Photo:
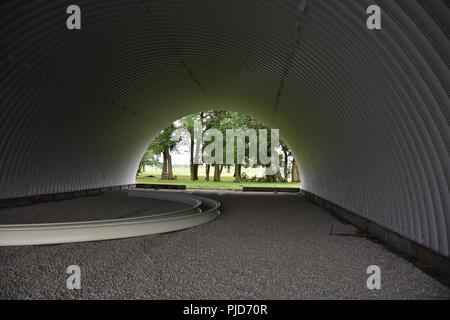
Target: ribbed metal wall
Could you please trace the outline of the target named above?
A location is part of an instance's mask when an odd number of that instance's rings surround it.
[[[372,32],[366,28],[366,9],[374,1],[334,0],[309,0],[305,12],[298,11],[299,1],[219,0],[100,1],[90,0],[73,1],[82,8],[82,31],[66,30],[66,8],[72,1],[13,0],[0,3],[0,199],[133,183],[137,165],[146,146],[159,129],[183,115],[212,108],[236,110],[253,115],[273,127],[278,127],[300,161],[303,188],[445,255],[449,255],[450,208],[450,132],[449,127],[450,105],[450,11],[448,1],[438,0],[375,1],[382,9],[382,30]]]

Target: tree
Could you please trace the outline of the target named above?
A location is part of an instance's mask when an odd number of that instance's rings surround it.
[[[202,112],[199,116],[199,114],[195,114],[184,117],[181,121],[181,127],[185,129],[189,132],[190,138],[190,177],[192,181],[197,181],[198,179],[198,169],[199,165],[195,163],[194,162],[195,145],[194,136],[194,125],[196,120],[200,120],[202,117]]]
[[[148,166],[155,166],[159,165],[159,161],[157,155],[155,155],[153,151],[149,146],[144,153],[144,154],[140,162],[138,169],[138,174],[142,172],[145,172],[145,167]]]
[[[296,162],[295,158],[293,158],[292,163],[292,167],[291,171],[292,173],[292,182],[300,183],[301,182],[300,177],[300,175],[297,163]]]
[[[221,131],[222,134],[225,138],[226,130],[225,121],[229,116],[229,112],[225,111],[212,111],[208,120],[208,126],[209,128],[213,128]],[[221,180],[221,175],[223,168],[223,163],[213,163],[214,169],[214,182],[220,182]],[[224,147],[223,154],[225,154],[225,146],[222,147]]]
[[[201,133],[203,134],[208,130],[212,128],[219,129],[220,125],[220,121],[218,120],[220,116],[221,113],[224,113],[224,111],[210,111],[206,112],[202,112],[200,115],[200,118],[202,125],[203,132]],[[205,180],[208,181],[210,180],[210,171],[211,165],[216,165],[209,163],[205,163]],[[220,181],[220,174],[217,174],[215,170],[214,175],[214,181]],[[203,145],[201,147],[203,151],[205,147],[207,147],[211,142],[212,141],[207,142],[203,141]]]
[[[195,136],[194,132],[195,122],[199,120],[202,125],[202,135],[208,130],[213,128],[220,131],[225,141],[226,135],[228,129],[241,130],[246,133],[249,129],[255,130],[259,140],[259,129],[263,129],[270,130],[264,124],[250,117],[236,112],[220,111],[209,111],[187,116],[165,128],[154,140],[146,152],[139,166],[139,172],[144,170],[145,166],[158,161],[154,155],[163,154],[162,172],[161,177],[164,179],[174,179],[172,167],[172,158],[171,153],[176,146],[183,138],[179,136],[177,141],[172,141],[172,136],[175,130],[179,128],[186,129],[189,133],[190,137],[189,141],[190,157],[190,177],[192,181],[198,180],[198,170],[199,164],[194,163],[196,147],[200,149],[199,152],[203,158],[203,152],[204,148],[214,141],[203,141],[202,145],[196,146]],[[284,171],[269,175],[266,173],[265,181],[269,182],[287,182],[290,176],[292,176],[292,181],[296,182],[300,180],[300,175],[291,151],[282,140],[278,149],[277,147],[277,154],[280,158],[280,163],[283,167]],[[272,165],[270,164],[261,163],[259,156],[261,150],[257,150],[257,155],[254,159],[250,157],[249,151],[251,146],[250,141],[245,141],[245,150],[244,161],[246,164],[238,163],[237,142],[235,138],[234,143],[234,174],[235,182],[240,182],[242,179],[242,167],[255,166],[260,166],[268,168]],[[205,180],[209,181],[210,178],[211,166],[213,167],[213,180],[220,183],[223,169],[226,165],[228,173],[230,170],[230,164],[224,165],[221,160],[219,163],[205,163],[206,174]],[[272,146],[268,143],[266,153],[270,158],[272,150]],[[222,153],[226,156],[226,144]],[[258,143],[258,149],[262,146]],[[269,141],[271,133],[269,130]]]
[[[163,161],[161,177],[162,179],[173,180],[174,178],[172,164],[171,152],[179,141],[172,141],[172,133],[177,129],[173,123],[160,132],[161,133],[154,139],[149,148],[156,154],[163,154]]]
[[[249,116],[241,114],[237,112],[222,112],[220,119],[219,127],[225,138],[227,129],[241,130],[245,132],[250,129],[257,129],[262,127],[262,124]],[[242,178],[242,164],[238,163],[237,152],[237,140],[234,143],[234,157],[235,169],[234,174],[235,182],[240,182]],[[249,145],[247,142],[245,145],[245,162],[249,163],[250,160],[256,163],[258,159],[249,159],[248,152],[249,154]],[[223,166],[222,166],[219,173],[221,173]],[[229,170],[229,166],[227,166],[227,170]],[[224,154],[227,152],[224,150]]]
[[[290,174],[289,163],[289,158],[292,154],[292,153],[287,145],[284,141],[280,141],[280,145],[282,153],[282,158],[283,158],[281,162],[279,162],[283,164],[283,174],[282,176],[280,172],[278,172],[278,177],[280,182],[288,182],[289,172]]]

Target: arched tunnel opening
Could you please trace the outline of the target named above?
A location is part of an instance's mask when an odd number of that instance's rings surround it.
[[[210,110],[187,115],[170,123],[152,138],[141,159],[137,170],[136,183],[139,188],[171,189],[230,190],[276,191],[299,192],[301,178],[298,161],[288,144],[282,137],[283,130],[268,127],[257,119],[239,112],[220,110]]]
[[[195,2],[187,0],[112,1],[80,0],[75,3],[15,0],[0,3],[0,222],[0,298],[209,298],[448,298],[450,271],[450,129],[449,125],[450,97],[450,7],[447,0],[343,1],[307,0],[266,1],[244,0]],[[136,190],[136,171],[151,137],[156,137],[169,121],[200,110],[228,110],[250,115],[271,128],[279,128],[300,166],[301,188],[297,194],[211,191]],[[42,218],[47,214],[61,222],[74,221],[80,211],[90,220],[103,220],[100,211],[115,219],[123,218],[121,207],[128,213],[153,208],[153,214],[163,214],[165,204],[175,210],[186,210],[197,218],[180,222],[176,227],[154,227],[156,218],[147,221],[147,230],[120,227],[121,239],[95,232],[80,243],[72,240],[84,233],[46,230],[27,232],[16,225],[55,222]],[[59,269],[78,264],[86,279],[81,290],[70,290],[60,285]],[[18,239],[22,245],[34,237],[73,239],[59,246],[15,246],[8,239]],[[384,278],[382,288],[366,288],[367,269],[378,266]],[[133,199],[134,193],[154,195],[153,199]],[[129,279],[119,284],[114,277]],[[115,271],[105,276],[103,268]],[[151,268],[160,276],[144,271]]]

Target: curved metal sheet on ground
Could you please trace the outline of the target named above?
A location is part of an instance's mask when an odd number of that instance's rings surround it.
[[[0,225],[0,246],[40,245],[47,244],[55,244],[92,241],[127,238],[182,230],[210,222],[219,216],[220,203],[211,199],[184,195],[177,193],[147,192],[130,192],[128,196],[153,199],[174,201],[190,205],[190,208],[164,213],[132,218],[92,221],[36,224],[16,225]]]
[[[67,3],[47,0],[16,0],[0,2],[0,197],[4,199],[134,183],[136,169],[145,148],[160,129],[183,115],[213,108],[240,111],[255,116],[270,126],[281,129],[281,135],[290,146],[299,162],[304,189],[449,257],[450,217],[450,97],[450,18],[449,1],[377,0],[382,10],[382,30],[368,30],[366,9],[372,2],[363,0],[308,0],[305,10],[299,10],[299,0],[273,1],[248,0],[210,1],[173,0],[129,1],[78,0],[82,13],[82,30],[69,32],[65,25]]]

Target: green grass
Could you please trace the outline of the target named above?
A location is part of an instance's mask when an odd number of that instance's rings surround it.
[[[234,182],[233,173],[227,173],[225,169],[224,170],[221,177],[221,182],[205,181],[205,176],[203,171],[199,169],[199,181],[190,181],[189,169],[181,169],[174,169],[174,175],[177,177],[176,180],[166,180],[160,179],[160,171],[153,171],[142,173],[136,178],[136,183],[153,184],[168,184],[185,185],[189,189],[217,189],[240,190],[245,186],[248,187],[267,187],[290,188],[300,188],[300,183],[269,183],[247,182],[239,182],[241,183]],[[258,174],[257,169],[245,169],[244,172],[251,177]],[[211,181],[213,178],[213,172],[211,169]]]

